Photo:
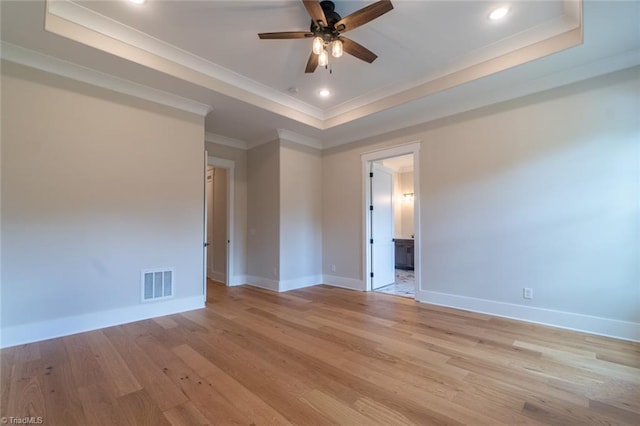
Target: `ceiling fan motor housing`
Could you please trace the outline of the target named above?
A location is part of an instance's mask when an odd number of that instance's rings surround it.
[[[314,33],[314,35],[322,37],[325,41],[329,41],[338,36],[339,31],[335,28],[335,24],[343,18],[335,11],[335,4],[329,0],[322,0],[320,4],[324,13],[327,22],[327,26],[323,28],[317,22],[311,21],[310,31]]]

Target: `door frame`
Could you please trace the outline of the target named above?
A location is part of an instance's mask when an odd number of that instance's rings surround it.
[[[207,156],[207,164],[216,168],[226,169],[227,173],[227,203],[226,238],[227,242],[226,249],[226,264],[225,285],[229,286],[232,281],[234,260],[234,241],[233,237],[234,225],[234,183],[235,161],[220,158],[211,156]],[[205,241],[207,240],[207,235],[204,235]],[[207,260],[205,260],[206,265]]]
[[[369,213],[369,207],[371,204],[371,196],[369,188],[369,175],[371,164],[375,161],[403,155],[412,154],[413,158],[414,175],[413,179],[414,189],[414,267],[416,291],[415,294],[416,300],[419,293],[422,289],[421,271],[420,262],[421,257],[420,230],[420,190],[419,186],[420,168],[419,154],[420,150],[420,141],[414,141],[409,143],[367,152],[361,154],[362,170],[362,187],[363,201],[362,205],[363,223],[363,257],[362,261],[363,269],[363,279],[365,283],[365,291],[372,291],[372,281],[370,276],[372,268],[371,261],[371,247],[369,243],[371,236],[371,221]]]

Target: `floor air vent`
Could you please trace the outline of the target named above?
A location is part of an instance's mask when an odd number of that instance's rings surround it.
[[[142,270],[142,302],[152,301],[169,298],[173,296],[174,275],[175,274],[173,269],[159,269],[155,270]]]

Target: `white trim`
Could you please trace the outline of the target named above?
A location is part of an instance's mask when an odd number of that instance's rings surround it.
[[[147,303],[85,314],[61,318],[56,318],[40,322],[24,324],[15,326],[3,327],[0,345],[3,348],[45,340],[137,321],[204,308],[204,303],[201,295],[161,301],[154,303]]]
[[[266,278],[248,275],[246,277],[246,284],[257,287],[277,292],[279,291],[279,283],[278,281]]]
[[[490,51],[499,46],[500,41],[468,55],[440,73],[435,73],[404,83],[397,84],[371,91],[365,95],[352,99],[325,111],[324,122],[327,129],[388,108],[390,104],[396,106],[422,98],[523,64],[578,45],[582,43],[582,13],[574,14],[578,19],[567,16],[557,17],[516,34],[511,35],[508,39],[511,46],[507,49]],[[581,2],[565,0],[565,2],[577,3],[580,9]]]
[[[633,341],[640,342],[640,323],[636,323],[581,314],[515,304],[430,291],[421,290],[416,292],[417,300],[421,302],[444,306],[513,319],[599,335]]]
[[[208,156],[208,162],[207,164],[215,167],[229,169],[234,169],[235,167],[235,161],[216,157],[212,156]]]
[[[71,79],[116,92],[174,108],[180,110],[196,114],[203,117],[207,115],[211,110],[210,106],[185,98],[97,71],[86,67],[81,66],[2,41],[0,49],[0,57],[5,60]]]
[[[582,13],[576,13],[576,9],[581,10],[581,3],[574,0],[564,0],[564,14],[508,38],[509,46],[483,54],[478,52],[470,55],[442,75],[431,75],[403,84],[386,87],[346,101],[339,105],[325,110],[244,76],[185,50],[172,45],[73,2],[69,0],[48,1],[45,13],[45,30],[93,47],[235,98],[320,129],[328,129],[417,99],[524,63],[577,45],[582,42]]]
[[[243,275],[235,275],[229,279],[229,286],[238,286],[247,284],[247,276]]]
[[[205,141],[208,142],[221,145],[244,150],[248,150],[248,146],[247,142],[237,139],[231,138],[213,133],[209,132],[205,132]]]
[[[359,291],[366,291],[366,284],[364,280],[330,275],[325,274],[323,277],[323,284],[331,286],[354,290]]]
[[[285,108],[292,117],[304,115],[311,125],[319,126],[324,116],[323,110],[257,81],[251,79],[201,57],[96,12],[69,0],[48,0],[46,4],[45,17],[45,29],[50,32],[161,71],[195,84],[199,84],[250,104],[276,112]],[[267,106],[267,102],[276,104]]]
[[[227,169],[227,233],[226,238],[227,242],[226,261],[226,271],[225,278],[219,281],[226,283],[224,284],[229,286],[234,272],[233,268],[235,257],[234,255],[235,245],[235,161],[211,156],[207,156],[207,164],[215,167]]]
[[[302,135],[285,129],[276,129],[278,136],[279,140],[285,140],[299,144],[304,145],[320,150],[324,149],[322,143],[320,140]]]
[[[366,151],[361,153],[361,157],[362,161],[372,161],[410,154],[417,153],[420,149],[420,143],[419,139],[414,141],[405,143],[393,146],[392,147],[380,148],[370,151]]]
[[[279,141],[278,133],[276,128],[275,130],[271,130],[265,133],[260,136],[255,138],[247,144],[249,150],[259,146],[275,141]]]
[[[322,284],[323,280],[323,276],[319,274],[311,276],[299,277],[294,279],[286,280],[281,280],[279,283],[279,291],[284,292],[288,291],[312,286]]]

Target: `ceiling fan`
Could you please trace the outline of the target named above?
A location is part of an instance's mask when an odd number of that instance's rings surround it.
[[[344,52],[371,64],[378,56],[358,43],[341,35],[344,33],[367,23],[392,10],[393,6],[390,0],[381,0],[363,8],[343,18],[336,12],[334,2],[327,0],[319,1],[313,0],[302,0],[305,7],[311,18],[310,31],[298,31],[259,33],[259,39],[284,39],[313,38],[312,51],[306,66],[305,73],[313,73],[318,65],[327,67],[330,49],[333,57],[340,57]]]

